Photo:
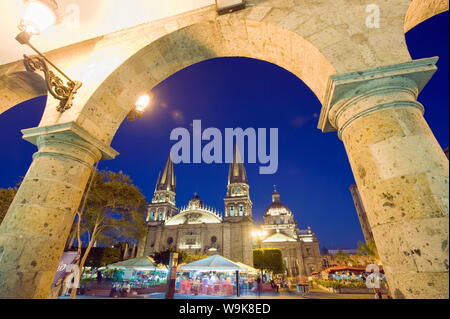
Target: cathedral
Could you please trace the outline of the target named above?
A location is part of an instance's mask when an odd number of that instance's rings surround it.
[[[256,225],[253,220],[252,213],[252,202],[250,198],[250,188],[244,164],[236,160],[237,155],[235,150],[234,159],[229,168],[227,191],[224,200],[224,214],[206,205],[196,193],[185,207],[176,206],[176,182],[173,164],[169,156],[163,171],[158,178],[151,204],[149,204],[147,217],[148,231],[141,253],[146,255],[172,248],[185,251],[190,254],[204,255],[219,254],[234,261],[242,262],[248,265],[253,265],[253,249],[258,247],[267,248],[277,248],[281,250],[288,277],[309,276],[312,272],[320,269],[321,261],[318,239],[309,227],[305,230],[299,230],[292,211],[281,202],[279,193],[274,189],[272,196],[272,202],[265,211],[263,225]],[[256,229],[261,230],[262,238],[256,238],[252,235]]]

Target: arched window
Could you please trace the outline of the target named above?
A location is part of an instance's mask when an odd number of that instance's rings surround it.
[[[234,206],[232,204],[229,208],[229,216],[234,216],[235,212],[234,210]]]
[[[150,214],[149,219],[153,221],[155,220],[155,211],[151,211]]]
[[[162,221],[164,218],[164,214],[163,209],[159,209],[158,214],[158,221]]]
[[[243,204],[239,204],[238,207],[238,212],[239,216],[244,216],[244,208]]]

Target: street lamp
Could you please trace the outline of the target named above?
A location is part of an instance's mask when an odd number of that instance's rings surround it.
[[[267,232],[264,230],[254,230],[256,231],[252,231],[252,236],[257,239],[259,248],[261,249],[262,247],[262,240],[267,236]]]
[[[23,18],[20,21],[18,27],[21,32],[16,36],[16,40],[23,45],[27,45],[39,55],[31,57],[24,55],[24,65],[27,71],[34,72],[41,70],[44,74],[48,90],[53,97],[61,102],[56,110],[62,113],[72,107],[74,95],[81,86],[81,82],[72,80],[43,54],[30,43],[30,39],[33,35],[37,35],[52,25],[58,22],[59,17],[58,12],[58,3],[54,0],[26,0],[26,6]],[[63,80],[50,70],[47,64],[51,66],[68,81],[65,85]]]
[[[58,19],[57,13],[58,7],[57,3],[54,1],[49,1],[41,0],[39,1],[36,0],[27,2],[23,18],[21,19],[18,27],[22,31],[24,31],[32,35],[37,35],[52,25],[54,25]]]
[[[149,104],[151,99],[150,95],[146,94],[143,94],[143,95],[139,97],[135,104],[134,108],[132,109],[128,115],[128,121],[133,121],[137,119],[137,118],[141,118],[146,109]]]

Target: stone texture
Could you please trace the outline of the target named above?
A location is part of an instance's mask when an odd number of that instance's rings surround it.
[[[74,121],[105,142],[109,143],[123,118],[120,109],[129,110],[143,90],[147,90],[177,71],[193,63],[219,56],[242,56],[260,59],[275,63],[297,75],[312,89],[321,102],[324,97],[327,79],[331,74],[348,72],[378,66],[398,63],[410,60],[403,34],[405,26],[405,15],[409,26],[446,9],[444,1],[428,0],[414,1],[406,0],[390,1],[386,0],[377,2],[382,13],[382,22],[380,28],[370,29],[365,26],[366,7],[374,1],[366,0],[356,2],[347,0],[331,1],[317,1],[312,4],[304,0],[273,0],[251,0],[246,9],[217,17],[214,6],[209,6],[102,36],[48,52],[47,56],[73,78],[83,82],[83,87],[77,94],[73,108],[61,114],[55,110],[56,101],[50,98],[40,126]],[[165,52],[178,55],[168,61],[157,57],[165,67],[166,71],[154,77],[154,67],[148,67],[146,73],[138,72],[140,64],[155,61],[149,58],[141,61],[142,49],[151,52],[161,49],[162,42],[167,42]],[[127,93],[111,106],[97,105],[106,88]],[[0,75],[23,70],[23,66],[18,62],[0,66]],[[101,116],[90,118],[94,107]],[[106,131],[95,127],[109,126]],[[181,45],[181,51],[174,49]]]
[[[428,1],[420,0],[413,0],[410,5],[406,14],[405,20],[404,31],[405,33],[420,23],[438,14],[449,10],[449,0],[426,0]]]
[[[101,158],[101,151],[90,143],[79,136],[74,129],[57,130],[49,128],[45,130],[40,128],[26,131],[31,138],[37,144],[39,151],[34,154],[34,159],[0,227],[0,298],[47,298],[50,291],[50,286],[53,279],[67,238],[87,182],[92,170],[92,164]]]
[[[448,264],[449,162],[429,128],[423,117],[423,106],[416,100],[418,93],[434,71],[434,59],[426,59],[398,65],[334,77],[328,96],[329,103],[324,106],[320,124],[321,129],[327,130],[327,120],[337,130],[344,143],[374,236],[392,293],[397,298],[448,298]]]
[[[0,76],[0,114],[6,111],[16,105],[36,97],[47,95],[46,83],[42,77],[36,73],[23,71],[11,73]]]
[[[324,105],[320,126],[328,131],[334,124],[343,140],[374,231],[375,239],[380,246],[389,242],[402,247],[402,251],[392,254],[386,244],[380,250],[397,297],[448,296],[448,281],[444,284],[438,280],[448,280],[448,245],[444,245],[448,237],[448,163],[421,114],[422,106],[415,99],[423,85],[413,73],[398,79],[395,85],[377,81],[370,84],[370,76],[380,71],[375,69],[365,80],[368,86],[361,87],[362,101],[341,101],[338,113],[329,114],[330,108],[337,101],[328,101],[328,92],[335,90],[327,81],[333,75],[404,63],[411,60],[405,41],[404,32],[427,18],[448,8],[448,2],[435,0],[377,0],[382,16],[380,28],[366,28],[366,6],[373,0],[308,1],[304,0],[249,0],[247,9],[218,17],[213,5],[106,35],[49,52],[47,56],[73,78],[84,82],[71,109],[63,113],[56,112],[57,100],[49,99],[40,125],[44,136],[37,138],[39,150],[0,230],[0,272],[1,296],[45,298],[68,231],[67,225],[79,203],[92,163],[101,156],[112,157],[116,154],[103,145],[109,145],[121,123],[131,109],[137,97],[177,71],[191,64],[215,57],[238,56],[260,59],[277,64],[296,75],[307,84]],[[22,62],[0,66],[0,113],[28,98],[41,95],[42,87],[27,83],[10,85],[10,74],[23,70]],[[64,134],[60,132],[45,135],[45,127],[75,122],[79,134],[59,142]],[[390,236],[386,229],[393,224],[403,237]],[[393,85],[392,89],[373,92],[370,87]],[[46,261],[55,266],[50,270],[42,266]],[[353,88],[349,87],[340,86],[344,93]],[[224,247],[224,252],[232,253],[231,247]],[[34,231],[46,228],[41,236]],[[16,221],[28,219],[24,226]],[[423,72],[431,72],[425,65]]]

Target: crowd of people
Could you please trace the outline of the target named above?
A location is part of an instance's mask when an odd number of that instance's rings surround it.
[[[125,297],[131,294],[131,287],[132,289],[130,282],[124,282],[122,283],[114,283],[110,292],[110,297]]]

